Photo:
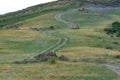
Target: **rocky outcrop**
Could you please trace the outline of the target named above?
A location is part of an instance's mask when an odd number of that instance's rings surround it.
[[[51,59],[55,58],[56,60],[65,61],[69,61],[69,58],[63,55],[59,57],[55,54],[57,53],[51,52],[50,52],[46,54],[40,54],[36,56],[32,59],[25,59],[21,61],[14,61],[15,64],[24,64],[33,63],[46,62],[50,60]]]

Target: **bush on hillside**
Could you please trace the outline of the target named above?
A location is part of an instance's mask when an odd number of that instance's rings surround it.
[[[120,59],[120,55],[115,55],[114,58],[119,59]]]
[[[107,46],[106,49],[112,50],[113,48],[111,46]]]
[[[56,28],[53,26],[51,26],[48,28],[54,30]]]
[[[104,31],[106,31],[107,34],[111,35],[115,35],[116,37],[120,37],[120,22],[113,22],[110,28],[105,28]]]
[[[56,60],[57,60],[54,56],[52,59],[51,57],[48,61],[49,64],[56,64]]]

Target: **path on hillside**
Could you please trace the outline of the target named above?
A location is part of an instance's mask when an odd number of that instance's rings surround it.
[[[54,47],[54,49],[50,52],[55,52],[65,45],[68,41],[68,38],[64,37],[63,40],[64,41],[60,41],[62,42],[56,47]]]
[[[68,41],[68,39],[69,38],[65,37],[62,38],[58,36],[58,41],[56,42],[57,43],[48,48],[40,52],[39,54],[47,54],[49,52],[55,52],[65,45]],[[60,13],[56,15],[55,14],[55,19],[59,22],[66,24],[69,28],[76,28],[77,26],[77,24],[75,23],[63,20],[61,17],[62,16],[67,13],[71,13],[78,10],[79,9],[73,9],[62,13]],[[38,55],[37,53],[36,57]]]
[[[106,67],[111,70],[117,74],[119,78],[118,79],[120,80],[120,67],[118,66],[105,64]]]
[[[64,14],[69,13],[79,10],[77,9],[72,9],[74,10],[70,10],[59,14],[55,15],[55,19],[59,22],[63,23],[67,25],[68,25],[69,28],[76,28],[77,26],[77,24],[72,22],[67,21],[62,19],[61,16],[66,15]],[[112,65],[105,64],[106,67],[116,73],[119,77],[119,79],[117,80],[120,80],[120,67]]]
[[[73,28],[73,29],[77,27],[78,27],[76,23],[70,22],[62,19],[62,16],[68,13],[72,13],[73,12],[78,11],[78,9],[73,9],[62,13],[60,13],[56,15],[55,14],[55,19],[59,22],[66,24],[69,28]]]
[[[45,54],[49,52],[55,52],[65,45],[67,43],[68,39],[69,38],[65,37],[62,38],[58,36],[59,37],[57,42],[55,43],[57,44],[55,44],[47,49],[46,49],[39,53],[40,54]],[[66,24],[69,28],[76,28],[77,26],[77,24],[75,23],[66,21],[61,18],[61,16],[67,13],[69,13],[79,10],[77,9],[73,9],[62,13],[60,13],[56,15],[55,14],[55,19],[59,22]]]
[[[59,37],[58,42],[55,43],[57,44],[55,44],[47,49],[46,49],[41,52],[40,53],[40,54],[44,54],[50,52],[55,52],[65,45],[67,43],[68,39],[69,38],[65,37],[62,38],[58,36]],[[59,22],[61,22],[65,24],[70,28],[76,28],[77,26],[77,24],[75,23],[66,21],[61,18],[61,16],[67,13],[69,13],[79,10],[77,9],[73,9],[62,13],[60,13],[56,15],[55,14],[55,19]]]
[[[68,39],[69,38],[63,37],[65,38],[58,38],[58,41],[55,43],[57,44],[55,44],[47,49],[46,49],[39,54],[45,54],[49,52],[55,52],[65,45],[67,43]]]
[[[56,43],[53,45],[42,51],[36,55],[37,56],[40,54],[46,54],[50,52],[55,52],[65,45],[67,43],[68,39],[67,37],[62,38],[60,37],[59,37]],[[33,59],[35,56],[35,55],[32,57]]]

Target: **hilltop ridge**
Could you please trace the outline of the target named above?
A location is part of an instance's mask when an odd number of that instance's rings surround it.
[[[118,0],[101,0],[103,1],[99,0],[57,0],[59,1],[55,1],[43,4],[39,4],[34,6],[29,7],[25,9],[14,12],[9,13],[2,15],[0,15],[0,28],[3,29],[4,27],[8,27],[6,28],[13,26],[11,27],[15,26],[12,24],[18,23],[16,22],[24,21],[24,20],[32,18],[38,16],[54,11],[61,11],[73,8],[77,8],[91,4],[96,5],[106,6],[110,6],[114,7],[116,6],[120,6],[120,1]],[[14,25],[17,27],[20,25]]]

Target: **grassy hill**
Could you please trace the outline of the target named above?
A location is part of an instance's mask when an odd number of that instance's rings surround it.
[[[119,0],[107,0],[103,1],[97,0],[61,0],[57,1],[45,4],[33,6],[26,9],[11,13],[5,14],[0,16],[0,28],[1,26],[0,33],[0,80],[118,80],[118,75],[104,66],[99,63],[102,63],[120,65],[119,61],[120,49],[120,38],[118,37],[112,37],[105,32],[104,29],[110,27],[114,21],[120,21],[120,9],[115,9],[109,10],[105,8],[104,6],[105,10],[101,10],[98,12],[94,10],[84,9],[86,10],[80,10],[79,12],[79,9],[84,7],[88,8],[90,7],[97,6],[104,7],[100,5],[112,6],[111,7],[115,6],[119,6]],[[58,42],[58,38],[66,38],[64,37],[68,38],[68,41],[66,45],[65,45],[56,52],[58,56],[63,55],[67,56],[70,60],[71,61],[65,62],[59,61],[58,60],[56,64],[49,64],[49,62],[42,63],[42,62],[38,63],[28,64],[15,64],[12,62],[16,61],[20,61],[24,59],[28,59],[39,54],[42,51],[54,45]],[[67,23],[75,23],[80,28],[78,29],[71,29]],[[57,17],[58,20],[55,19],[55,15],[59,15]],[[74,62],[77,60],[79,62]],[[52,26],[53,28],[50,27]]]
[[[59,1],[51,2],[46,4],[42,4],[30,7],[19,11],[5,14],[0,16],[0,28],[5,28],[3,27],[7,28],[5,27],[10,28],[10,27],[12,28],[16,28],[20,26],[20,24],[15,24],[15,23],[24,21],[24,20],[28,19],[42,15],[46,13],[53,12],[58,10],[61,11],[61,10],[63,11],[70,8],[74,8],[79,7],[83,5],[92,4],[98,5],[113,6],[120,6],[120,1],[118,0],[107,0],[103,1],[97,0],[57,0]]]

